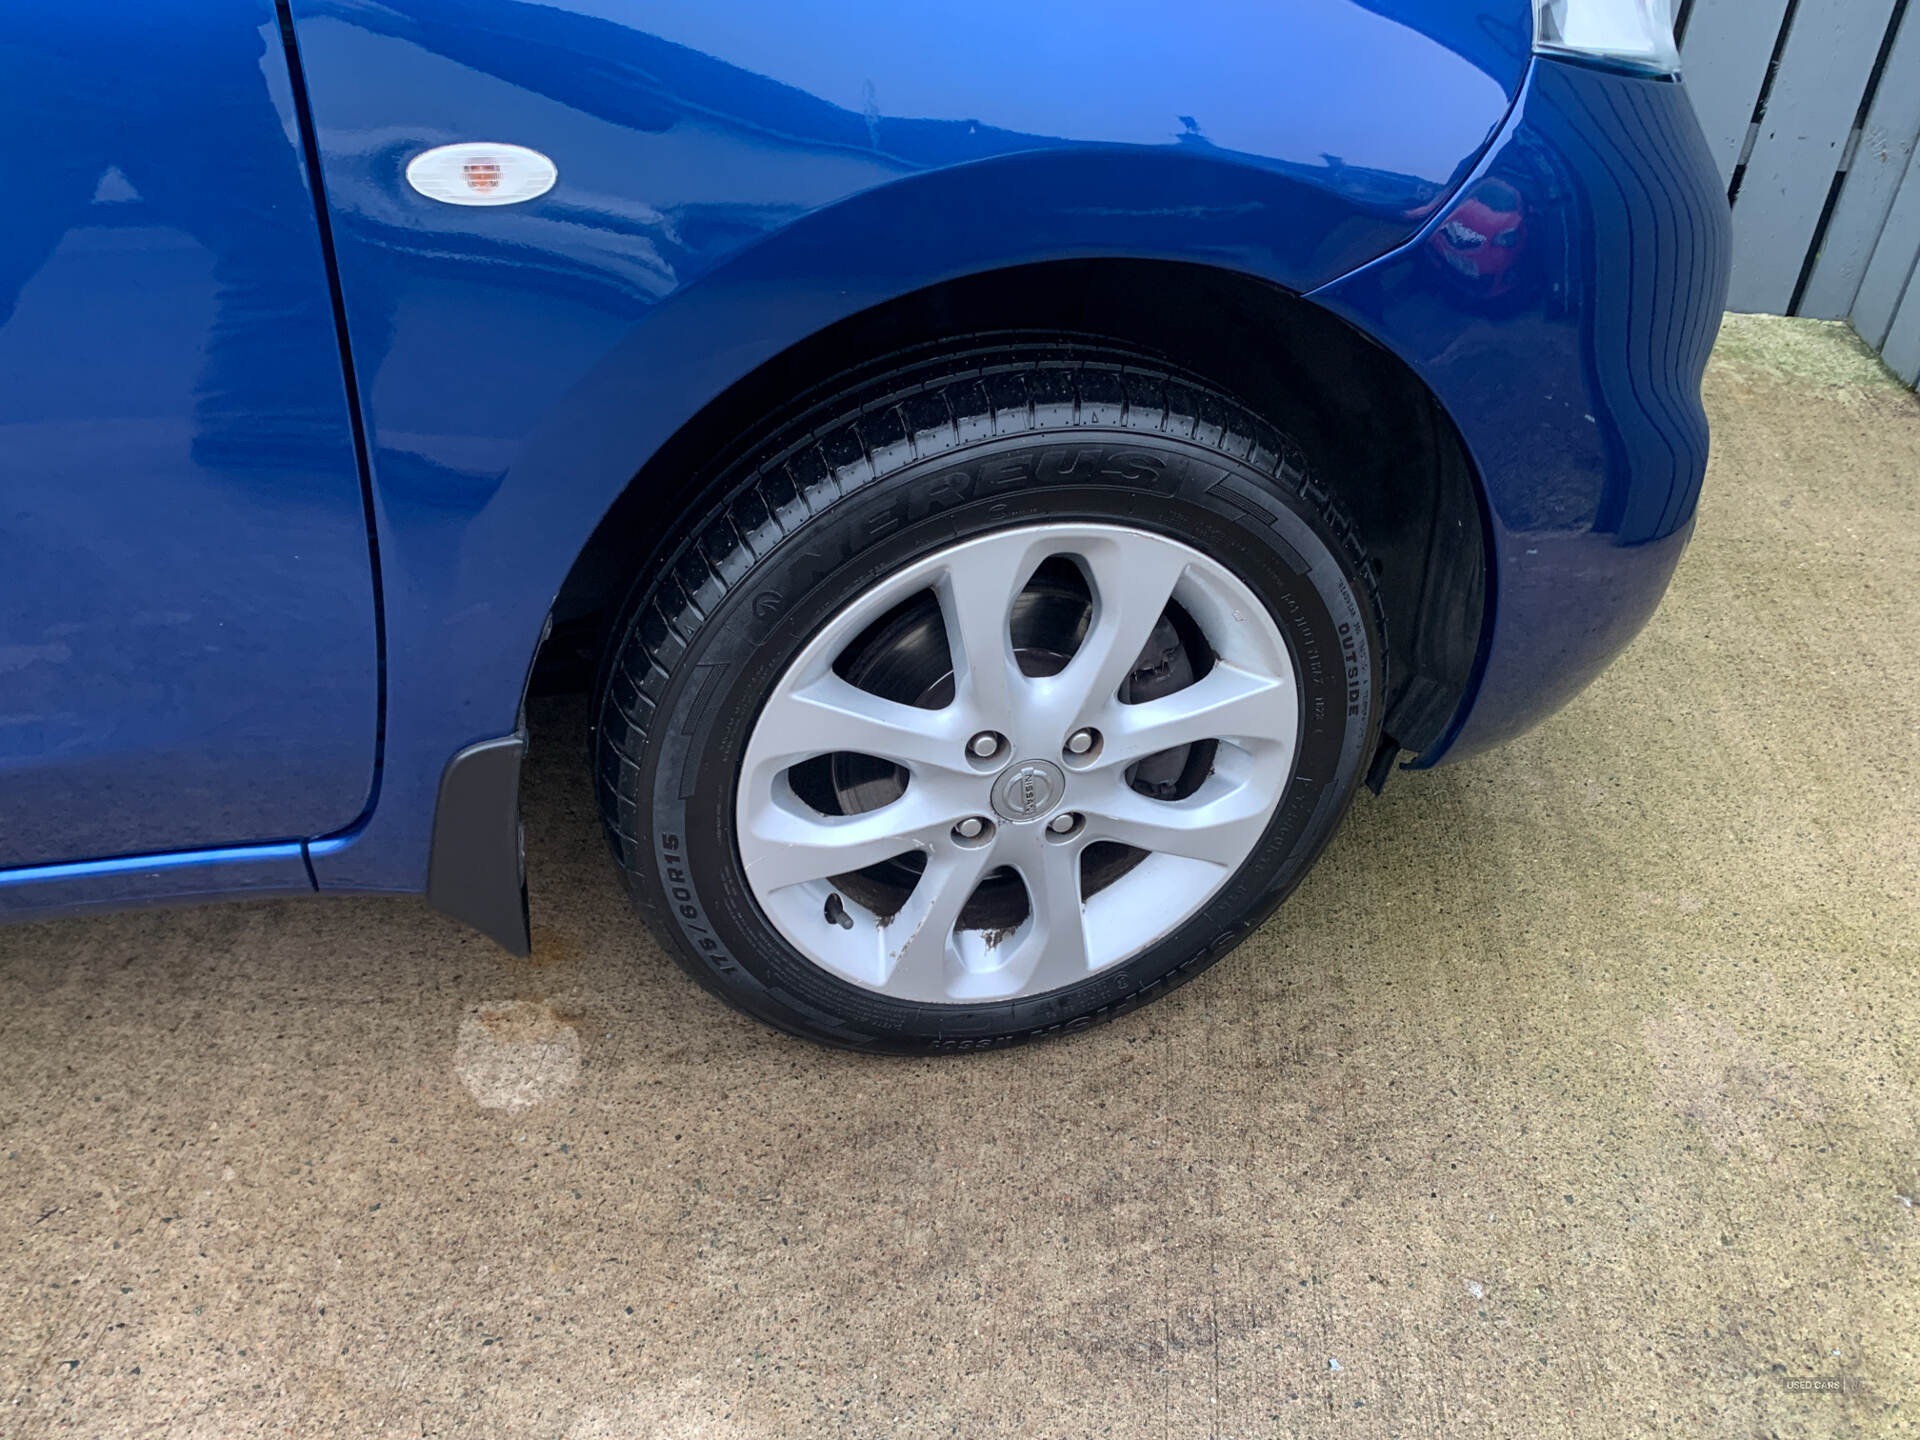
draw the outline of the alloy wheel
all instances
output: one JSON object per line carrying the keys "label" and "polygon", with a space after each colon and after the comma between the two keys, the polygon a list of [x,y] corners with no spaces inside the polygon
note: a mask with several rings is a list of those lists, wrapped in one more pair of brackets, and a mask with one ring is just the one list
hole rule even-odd
{"label": "alloy wheel", "polygon": [[1281,627],[1238,576],[1193,548],[1149,531],[1116,525],[1059,523],[989,533],[933,553],[879,582],[834,616],[786,669],[753,724],[737,786],[734,818],[741,859],[755,902],[781,934],[811,961],[847,982],[901,1001],[960,1004],[1023,998],[1062,989],[1121,964],[1186,922],[1234,875],[1265,834],[1292,774],[1299,738],[1299,687]]}

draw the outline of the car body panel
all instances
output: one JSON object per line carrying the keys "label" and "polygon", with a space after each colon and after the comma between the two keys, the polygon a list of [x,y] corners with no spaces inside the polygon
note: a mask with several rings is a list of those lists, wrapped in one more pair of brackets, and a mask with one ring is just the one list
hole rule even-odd
{"label": "car body panel", "polygon": [[0,172],[6,176],[7,216],[0,240],[0,526],[0,868],[305,836],[350,825],[367,805],[376,760],[378,653],[366,514],[324,262],[273,7],[264,0],[152,0],[141,5],[65,0],[9,7],[0,24]]}
{"label": "car body panel", "polygon": [[[1212,0],[1185,8],[1178,28],[1127,24],[1094,3],[916,7],[848,0],[829,34],[814,11],[746,3],[524,4],[512,0],[295,0],[296,33],[310,94],[367,427],[386,585],[390,671],[383,803],[352,842],[313,860],[322,887],[421,889],[442,767],[464,745],[513,732],[527,665],[559,585],[600,518],[654,451],[716,395],[774,355],[845,316],[947,279],[1035,261],[1099,255],[1208,261],[1305,291],[1405,242],[1457,185],[1500,126],[1525,69],[1525,43],[1452,49],[1380,10],[1440,14],[1445,6]],[[422,150],[470,139],[525,145],[555,160],[559,182],[538,200],[499,208],[441,205],[407,189],[403,166]],[[1524,2],[1488,0],[1462,16],[1525,16]]]}
{"label": "car body panel", "polygon": [[304,845],[297,841],[274,844],[186,851],[0,870],[0,919],[19,921],[70,913],[223,899],[293,897],[315,893]]}
{"label": "car body panel", "polygon": [[[291,697],[325,780],[307,785],[314,818],[252,847],[0,871],[0,913],[229,893],[425,890],[441,779],[456,753],[517,735],[529,666],[562,583],[607,510],[682,425],[765,362],[840,321],[941,282],[1054,259],[1111,258],[1209,264],[1305,295],[1403,359],[1429,386],[1478,471],[1490,564],[1480,658],[1448,736],[1417,763],[1470,754],[1537,721],[1589,679],[1651,612],[1686,539],[1706,449],[1697,385],[1725,286],[1726,218],[1680,85],[1529,58],[1531,0],[1203,0],[1149,26],[1094,4],[900,7],[889,0],[837,0],[832,16],[741,0],[287,0],[330,225],[321,237],[310,208],[294,228],[330,252],[354,364],[354,408],[315,409],[296,451],[314,487],[221,477],[258,507],[233,520],[208,500],[187,532],[132,504],[150,543],[213,556],[201,586],[295,638],[314,676],[254,647],[265,685],[163,653],[151,678],[204,720],[206,753]],[[425,150],[469,140],[532,147],[558,166],[552,190],[514,206],[443,205],[407,187],[405,165]],[[302,759],[241,748],[219,788],[110,837],[299,789]],[[380,593],[365,594],[366,537],[339,543],[356,522],[351,417],[363,424]],[[276,72],[264,2],[218,0],[256,68],[270,86]],[[312,340],[326,328],[303,261],[287,334]],[[316,397],[314,341],[261,383]],[[278,153],[298,170],[294,108],[277,95]],[[372,676],[370,628],[382,598],[386,670]],[[330,673],[338,705],[300,703]],[[196,414],[192,390],[178,388],[172,420]],[[175,340],[200,330],[145,318]],[[69,506],[74,535],[95,525]],[[324,512],[329,545],[309,543]]]}
{"label": "car body panel", "polygon": [[[1500,139],[1445,213],[1408,247],[1312,295],[1410,362],[1458,426],[1480,477],[1490,531],[1491,623],[1484,634],[1478,686],[1463,702],[1452,734],[1420,759],[1423,764],[1475,754],[1529,729],[1584,687],[1642,627],[1658,603],[1687,540],[1707,460],[1709,435],[1699,387],[1725,303],[1731,246],[1730,220],[1709,150],[1681,85],[1541,60]],[[1513,239],[1495,264],[1461,266],[1458,229]]]}

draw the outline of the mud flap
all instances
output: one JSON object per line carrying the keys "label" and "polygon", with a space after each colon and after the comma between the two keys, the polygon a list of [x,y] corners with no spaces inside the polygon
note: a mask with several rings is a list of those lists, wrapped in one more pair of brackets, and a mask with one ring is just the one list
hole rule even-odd
{"label": "mud flap", "polygon": [[427,899],[437,910],[474,928],[513,954],[525,958],[531,951],[522,826],[519,808],[519,775],[528,737],[523,729],[508,737],[476,743],[458,752],[446,767],[440,783],[429,864]]}

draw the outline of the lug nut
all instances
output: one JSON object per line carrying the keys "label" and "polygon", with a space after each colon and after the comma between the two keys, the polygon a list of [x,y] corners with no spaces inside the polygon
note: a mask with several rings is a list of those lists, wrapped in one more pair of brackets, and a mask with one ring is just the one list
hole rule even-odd
{"label": "lug nut", "polygon": [[1085,755],[1093,749],[1097,738],[1092,729],[1082,729],[1075,732],[1067,739],[1065,747],[1068,753],[1075,755]]}
{"label": "lug nut", "polygon": [[963,839],[971,840],[979,837],[985,831],[985,823],[980,817],[969,817],[957,823],[954,828],[955,834]]}
{"label": "lug nut", "polygon": [[1000,746],[1000,738],[992,732],[982,732],[974,737],[969,743],[969,751],[975,757],[985,759],[995,754]]}
{"label": "lug nut", "polygon": [[1052,819],[1048,824],[1049,830],[1057,834],[1065,834],[1071,832],[1078,824],[1078,817],[1070,812],[1063,812]]}

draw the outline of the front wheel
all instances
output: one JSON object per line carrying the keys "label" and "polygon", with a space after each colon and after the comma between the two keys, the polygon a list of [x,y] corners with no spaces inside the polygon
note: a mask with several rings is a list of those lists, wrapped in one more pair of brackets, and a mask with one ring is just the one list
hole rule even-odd
{"label": "front wheel", "polygon": [[697,979],[736,1006],[788,1031],[846,1047],[911,1053],[988,1048],[1074,1028],[1123,1012],[1189,978],[1238,943],[1297,884],[1337,825],[1377,744],[1380,641],[1369,571],[1352,530],[1332,509],[1296,445],[1201,383],[1108,351],[1032,343],[917,363],[845,391],[770,436],[714,488],[716,503],[635,596],[614,642],[596,711],[597,776],[610,840],[640,909]]}

